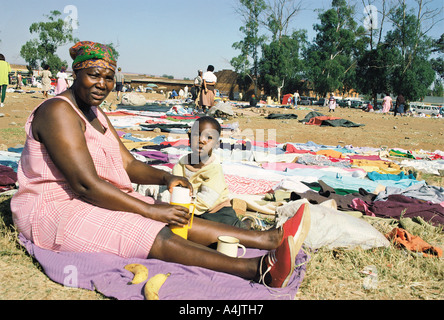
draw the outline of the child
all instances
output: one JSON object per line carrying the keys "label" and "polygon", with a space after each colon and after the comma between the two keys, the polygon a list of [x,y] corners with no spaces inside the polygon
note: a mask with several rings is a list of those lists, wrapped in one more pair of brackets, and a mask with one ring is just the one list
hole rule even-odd
{"label": "child", "polygon": [[243,228],[247,227],[240,221],[230,203],[228,196],[229,191],[225,180],[221,164],[217,156],[212,153],[213,149],[219,144],[219,138],[221,131],[221,127],[217,120],[207,115],[196,120],[192,127],[189,136],[189,141],[191,149],[191,153],[182,157],[179,161],[173,168],[172,174],[179,176],[186,177],[193,186],[196,199],[195,202],[196,208],[194,214],[204,219],[215,221]]}

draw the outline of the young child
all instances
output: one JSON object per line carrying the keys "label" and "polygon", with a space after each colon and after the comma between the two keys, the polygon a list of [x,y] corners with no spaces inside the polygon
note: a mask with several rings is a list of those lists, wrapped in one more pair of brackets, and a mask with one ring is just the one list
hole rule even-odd
{"label": "young child", "polygon": [[172,174],[179,176],[186,177],[193,186],[195,197],[195,215],[201,218],[219,222],[243,228],[246,228],[245,224],[240,221],[230,203],[228,196],[229,191],[225,180],[220,160],[217,156],[213,154],[213,150],[219,143],[219,138],[221,131],[221,126],[217,120],[207,115],[196,120],[191,129],[189,136],[189,141],[191,149],[191,153],[181,158],[177,164],[173,167]]}

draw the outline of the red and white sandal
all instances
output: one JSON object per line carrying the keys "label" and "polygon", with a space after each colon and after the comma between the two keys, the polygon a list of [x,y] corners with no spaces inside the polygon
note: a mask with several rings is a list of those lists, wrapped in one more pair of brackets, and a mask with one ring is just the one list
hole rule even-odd
{"label": "red and white sandal", "polygon": [[309,204],[303,203],[299,208],[293,217],[292,217],[285,222],[282,227],[283,231],[283,242],[287,237],[291,236],[294,238],[295,244],[295,250],[297,255],[304,241],[308,234],[310,227],[311,222],[310,213],[310,209]]}
{"label": "red and white sandal", "polygon": [[[259,282],[269,287],[282,288],[286,287],[294,270],[295,264],[295,259],[298,252],[295,250],[294,239],[292,236],[288,236],[278,248],[261,257],[259,268],[259,273],[260,277]],[[267,269],[263,273],[264,258]]]}

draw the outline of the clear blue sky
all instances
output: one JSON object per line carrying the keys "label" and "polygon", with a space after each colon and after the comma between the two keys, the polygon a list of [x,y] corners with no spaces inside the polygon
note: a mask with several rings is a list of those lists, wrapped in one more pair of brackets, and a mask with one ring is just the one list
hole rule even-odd
{"label": "clear blue sky", "polygon": [[[118,0],[71,0],[66,2],[58,0],[14,0],[2,5],[0,20],[0,51],[10,63],[26,63],[20,56],[20,48],[26,41],[37,36],[29,34],[29,26],[34,22],[46,21],[44,16],[53,10],[61,11],[63,20],[69,15],[73,16],[77,14],[79,25],[73,34],[81,40],[90,40],[105,43],[115,43],[120,54],[119,63],[124,72],[134,72],[155,75],[172,75],[178,78],[194,78],[198,69],[205,69],[208,64],[213,64],[217,70],[231,69],[229,60],[240,53],[232,48],[233,43],[242,39],[239,29],[243,22],[235,11],[238,0]],[[332,0],[302,0],[304,10],[300,12],[292,25],[292,29],[308,29],[310,41],[314,35],[312,25],[318,22],[316,8],[329,8]],[[70,64],[72,61],[68,53],[69,45],[58,49],[59,56]],[[442,22],[428,35],[438,37],[444,28]],[[433,8],[441,8],[444,0],[432,0]],[[76,10],[69,10],[72,5]],[[362,4],[360,0],[355,3]]]}

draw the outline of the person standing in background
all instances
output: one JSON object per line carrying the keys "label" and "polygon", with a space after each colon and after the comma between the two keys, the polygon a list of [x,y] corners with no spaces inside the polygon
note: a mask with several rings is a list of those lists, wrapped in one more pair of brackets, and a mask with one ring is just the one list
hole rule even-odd
{"label": "person standing in background", "polygon": [[17,73],[15,74],[17,74],[16,78],[17,80],[16,89],[21,89],[23,83],[22,82],[22,76],[20,72],[18,70]]}
{"label": "person standing in background", "polygon": [[5,58],[3,54],[0,54],[0,84],[1,98],[1,102],[0,107],[4,107],[4,103],[6,96],[6,90],[9,84],[9,72],[11,72],[11,68],[9,63],[5,61]]}
{"label": "person standing in background", "polygon": [[294,93],[293,99],[294,109],[297,109],[299,98],[300,100],[300,96],[298,90]]}
{"label": "person standing in background", "polygon": [[329,112],[334,112],[336,107],[336,100],[333,94],[334,93],[331,93],[328,104],[329,106]]}
{"label": "person standing in background", "polygon": [[117,100],[121,99],[120,98],[120,93],[122,92],[124,81],[124,76],[122,72],[121,73],[121,69],[119,66],[118,71],[115,75],[116,88],[117,94]]}
{"label": "person standing in background", "polygon": [[388,113],[392,107],[393,103],[389,93],[386,93],[386,95],[383,99],[383,103],[382,104],[383,108],[382,111],[384,113]]}
{"label": "person standing in background", "polygon": [[202,70],[198,70],[198,74],[194,79],[194,84],[191,90],[192,96],[193,94],[192,98],[195,102],[195,103],[197,107],[200,97],[200,96],[202,85],[202,76],[203,72]]}
{"label": "person standing in background", "polygon": [[402,94],[399,94],[397,97],[394,110],[394,116],[395,116],[399,113],[402,117],[404,114],[405,110],[404,110],[406,102],[406,101]]}
{"label": "person standing in background", "polygon": [[45,65],[44,69],[42,72],[42,90],[43,96],[46,100],[48,97],[48,91],[50,90],[51,84],[51,80],[52,74],[51,74],[49,65]]}
{"label": "person standing in background", "polygon": [[215,74],[214,73],[214,66],[212,65],[207,66],[207,71],[203,74],[202,79],[203,80],[201,96],[200,101],[200,105],[204,113],[207,109],[209,109],[214,106],[215,98],[215,86],[217,82],[217,78]]}
{"label": "person standing in background", "polygon": [[66,67],[63,66],[56,76],[57,78],[57,83],[55,91],[55,95],[57,95],[61,93],[67,89],[68,87],[68,82],[67,78],[68,76],[66,72]]}

